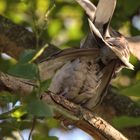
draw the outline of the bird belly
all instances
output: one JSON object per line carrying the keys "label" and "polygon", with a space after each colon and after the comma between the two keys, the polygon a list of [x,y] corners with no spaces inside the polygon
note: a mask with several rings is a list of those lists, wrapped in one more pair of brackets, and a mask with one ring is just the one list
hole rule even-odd
{"label": "bird belly", "polygon": [[49,91],[54,92],[52,93],[58,94],[63,96],[67,99],[74,102],[74,103],[79,104],[84,106],[84,103],[86,107],[86,105],[89,99],[94,98],[93,108],[96,104],[97,104],[101,95],[96,92],[96,90],[100,84],[102,76],[102,72],[100,68],[100,65],[94,60],[81,58],[77,58],[71,62],[69,62],[62,67],[62,68],[58,70],[53,78],[49,88]]}

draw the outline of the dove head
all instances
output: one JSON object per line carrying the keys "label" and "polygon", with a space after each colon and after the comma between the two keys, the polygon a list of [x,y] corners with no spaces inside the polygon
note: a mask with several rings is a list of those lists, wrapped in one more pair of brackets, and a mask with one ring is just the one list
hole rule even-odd
{"label": "dove head", "polygon": [[109,29],[108,32],[108,36],[106,36],[102,35],[98,29],[89,18],[89,25],[92,33],[95,39],[97,44],[101,50],[101,57],[103,62],[105,62],[107,60],[108,63],[111,59],[117,59],[121,60],[121,61],[124,65],[126,68],[131,69],[132,69],[133,71],[134,67],[129,61],[130,53],[128,43],[124,36],[122,35],[118,32],[113,30],[111,34]]}

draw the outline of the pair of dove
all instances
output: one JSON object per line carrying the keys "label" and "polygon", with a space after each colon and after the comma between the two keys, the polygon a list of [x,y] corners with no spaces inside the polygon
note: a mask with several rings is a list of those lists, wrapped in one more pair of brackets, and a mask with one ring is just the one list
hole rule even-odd
{"label": "pair of dove", "polygon": [[111,80],[117,71],[124,67],[131,69],[135,68],[129,61],[130,52],[138,58],[140,58],[140,52],[138,53],[140,49],[136,44],[140,42],[137,37],[131,38],[126,38],[122,35],[109,27],[110,23],[116,4],[116,0],[99,0],[97,8],[88,0],[76,0],[86,12],[88,18],[90,28],[90,32],[81,44],[81,47],[78,49],[67,49],[63,50],[52,56],[48,59],[40,63],[39,67],[42,80],[46,80],[52,78],[51,84],[48,89],[50,92],[64,96],[67,99],[88,109],[93,110],[102,100],[106,93],[109,84]]}

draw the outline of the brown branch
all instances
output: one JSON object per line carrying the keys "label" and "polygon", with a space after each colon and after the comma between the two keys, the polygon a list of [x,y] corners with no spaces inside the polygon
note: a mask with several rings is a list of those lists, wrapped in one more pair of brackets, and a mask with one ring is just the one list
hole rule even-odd
{"label": "brown branch", "polygon": [[[82,129],[84,129],[83,127],[85,126],[89,125],[88,131],[89,130],[91,129],[92,131],[88,133],[92,134],[92,132],[94,129],[98,131],[96,132],[100,132],[100,134],[102,134],[106,139],[111,140],[126,140],[128,139],[124,137],[120,132],[115,129],[109,124],[107,122],[97,115],[91,112],[86,109],[82,108],[79,106],[75,104],[70,102],[63,97],[62,97],[58,95],[51,94],[51,96],[55,101],[57,104],[55,105],[60,105],[64,107],[65,108],[70,111],[70,114],[73,114],[75,117],[78,113],[78,116],[80,116],[79,120],[81,117],[80,124],[79,123],[78,121],[76,124],[79,124],[78,126]],[[44,98],[46,102],[46,100],[48,98]],[[95,136],[93,135],[92,135],[93,137]],[[79,126],[84,126],[82,127]]]}
{"label": "brown branch", "polygon": [[[36,45],[36,39],[35,35],[31,32],[27,30],[22,26],[15,24],[6,18],[2,16],[0,16],[0,51],[1,53],[5,53],[12,57],[16,59],[18,59],[21,53],[26,49],[35,49]],[[59,50],[58,48],[50,44],[49,43],[49,47],[45,50],[40,59],[44,58],[49,55],[50,55],[55,52]],[[41,47],[46,44],[46,41],[40,39],[39,42],[39,46]]]}
{"label": "brown branch", "polygon": [[26,29],[19,25],[17,25],[13,23],[9,20],[1,16],[0,17],[0,51],[6,53],[11,56],[15,58],[18,58],[20,54],[24,49],[29,49],[27,48],[33,49],[35,45],[35,36],[30,32],[26,30]]}
{"label": "brown branch", "polygon": [[[44,101],[56,107],[56,112],[58,107],[61,112],[66,112],[69,115],[67,116],[63,116],[61,119],[60,115],[57,114],[56,119],[58,115],[60,120],[66,119],[69,123],[74,124],[78,127],[84,130],[87,132],[94,137],[95,133],[99,135],[99,132],[105,139],[110,140],[127,140],[120,132],[113,128],[113,127],[100,117],[94,113],[91,112],[65,99],[64,97],[50,93],[50,94],[45,93],[47,94],[43,94],[42,99]],[[27,94],[31,93],[33,87],[20,81],[22,80],[5,74],[1,73],[0,77],[0,81],[2,81],[2,82],[9,91],[11,91],[15,93],[19,93],[19,90],[23,95],[23,92],[25,97],[25,93]],[[68,117],[71,116],[71,115],[79,119],[73,120],[73,117]],[[86,130],[85,130],[85,126],[86,126]],[[14,85],[13,83],[14,80]],[[63,113],[61,114],[64,115]]]}

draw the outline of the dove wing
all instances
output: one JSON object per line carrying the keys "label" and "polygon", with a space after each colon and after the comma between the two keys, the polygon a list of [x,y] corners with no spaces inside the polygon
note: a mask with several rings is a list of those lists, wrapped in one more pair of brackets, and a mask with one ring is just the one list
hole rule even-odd
{"label": "dove wing", "polygon": [[94,18],[94,17],[96,9],[95,5],[90,1],[88,0],[75,0],[86,12],[86,13],[90,18],[92,21]]}
{"label": "dove wing", "polygon": [[98,3],[94,19],[94,22],[93,22],[98,30],[99,30],[103,37],[110,36],[109,34],[109,30],[108,32],[109,28],[110,22],[112,18],[116,5],[116,0],[99,0],[99,3]]}
{"label": "dove wing", "polygon": [[67,49],[60,52],[59,53],[52,56],[46,60],[40,63],[39,66],[39,67],[41,78],[42,79],[46,80],[50,78],[54,75],[56,71],[69,61],[71,61],[77,58],[82,57],[92,57],[92,59],[97,59],[99,57],[99,53],[100,53],[98,48],[93,48],[85,49],[79,48],[81,49]]}
{"label": "dove wing", "polygon": [[114,61],[116,60],[112,61],[108,64],[110,65],[105,66],[101,72],[100,72],[102,75],[102,77],[101,77],[97,87],[95,91],[95,93],[93,97],[89,100],[87,102],[85,105],[85,107],[90,108],[88,109],[92,109],[101,102],[103,98],[106,94],[105,93],[108,87],[113,75],[114,70],[116,65],[116,61]]}

